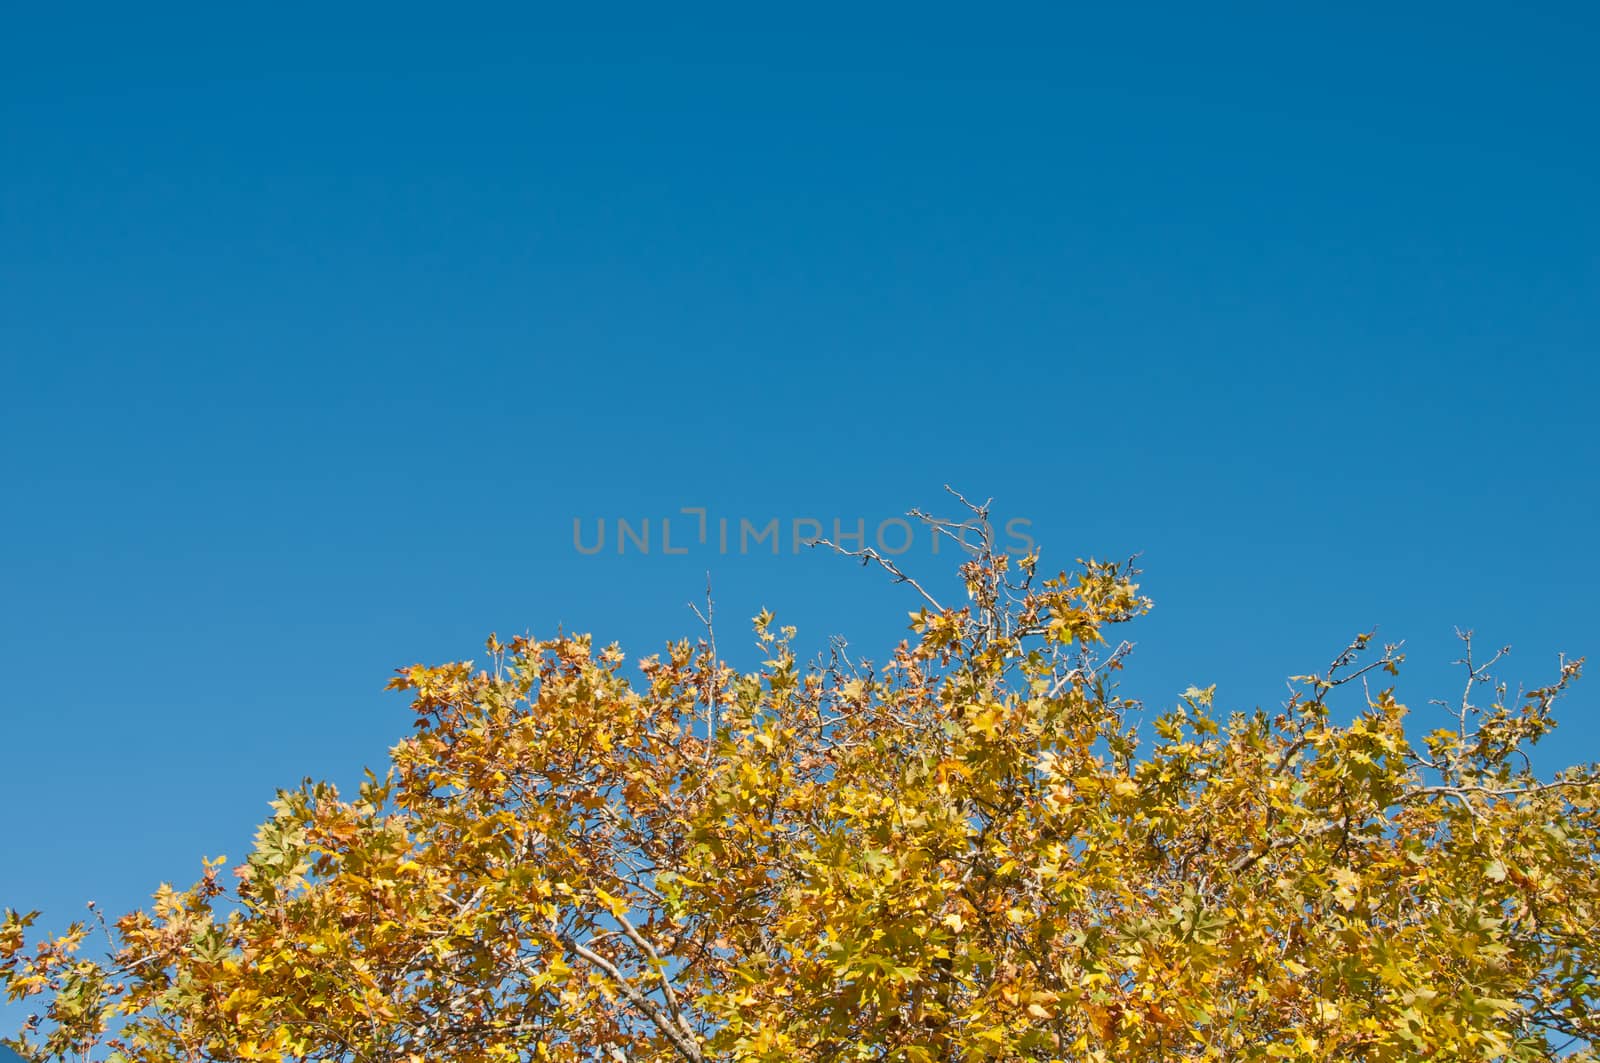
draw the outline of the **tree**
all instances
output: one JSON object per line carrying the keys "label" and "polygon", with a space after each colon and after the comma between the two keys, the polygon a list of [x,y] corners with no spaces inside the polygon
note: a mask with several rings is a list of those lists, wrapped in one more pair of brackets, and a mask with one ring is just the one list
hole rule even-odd
{"label": "tree", "polygon": [[[964,520],[928,522],[969,550],[960,574],[969,600],[948,608],[879,553],[857,551],[921,595],[909,638],[881,666],[853,659],[844,645],[806,666],[766,612],[754,620],[765,665],[741,675],[717,658],[710,633],[625,668],[624,653],[582,637],[488,639],[489,666],[406,667],[391,684],[414,697],[416,732],[393,747],[391,766],[348,799],[323,782],[281,793],[231,886],[211,859],[199,884],[107,925],[108,958],[86,958],[87,924],[25,948],[31,916],[8,911],[0,930],[0,980],[13,998],[41,995],[48,1005],[16,1045],[29,1059],[458,1061],[987,1060],[1536,1060],[1593,1057],[1600,964],[1600,775],[1594,767],[1536,777],[1526,750],[1554,727],[1551,710],[1582,664],[1564,661],[1553,684],[1513,696],[1468,649],[1466,691],[1437,728],[1408,739],[1405,707],[1370,680],[1396,675],[1402,655],[1362,635],[1275,711],[1219,711],[1211,690],[1193,689],[1144,730],[1115,684],[1129,648],[1108,634],[1148,610],[1129,565],[1082,561],[1071,573],[1036,579],[1038,559],[997,552],[984,505]],[[1329,705],[1339,690],[1366,694],[1353,714]]]}

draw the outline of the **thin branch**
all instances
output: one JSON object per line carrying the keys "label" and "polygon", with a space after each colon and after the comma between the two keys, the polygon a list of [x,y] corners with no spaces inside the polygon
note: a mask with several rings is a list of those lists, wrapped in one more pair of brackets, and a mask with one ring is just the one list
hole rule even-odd
{"label": "thin branch", "polygon": [[720,660],[718,656],[714,628],[714,602],[712,594],[711,573],[706,571],[706,607],[704,613],[692,602],[688,605],[706,629],[711,661],[712,676],[708,679],[705,695],[707,706],[707,725],[705,757],[709,764],[713,752],[718,721],[718,709]]}
{"label": "thin branch", "polygon": [[859,559],[863,566],[876,562],[893,576],[895,582],[909,584],[936,612],[943,613],[945,609],[924,587],[913,578],[905,573],[893,562],[869,546],[858,550],[848,550],[825,538],[810,539],[807,545],[811,547],[824,546],[844,556]]}
{"label": "thin branch", "polygon": [[612,962],[564,934],[558,937],[563,945],[607,976],[618,990],[624,996],[658,1028],[683,1058],[693,1063],[703,1063],[704,1056],[699,1044],[662,1013],[660,1008],[622,973]]}

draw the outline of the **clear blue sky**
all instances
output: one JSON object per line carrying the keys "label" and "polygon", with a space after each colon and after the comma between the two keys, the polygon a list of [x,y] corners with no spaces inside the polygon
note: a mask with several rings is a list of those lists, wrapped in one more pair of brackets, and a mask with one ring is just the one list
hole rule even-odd
{"label": "clear blue sky", "polygon": [[[125,910],[162,880],[192,881],[203,853],[240,857],[274,790],[307,775],[350,781],[410,727],[405,701],[380,689],[397,665],[478,656],[487,632],[590,630],[641,655],[697,626],[686,606],[713,573],[723,647],[749,663],[742,620],[768,604],[815,645],[835,630],[880,653],[915,602],[873,574],[820,554],[717,554],[715,519],[878,521],[939,500],[947,480],[1028,521],[1049,562],[1140,552],[1157,612],[1136,628],[1131,690],[1161,704],[1196,682],[1241,708],[1279,698],[1284,675],[1319,667],[1358,629],[1409,642],[1402,701],[1455,694],[1453,625],[1515,647],[1508,678],[1543,682],[1560,652],[1600,653],[1594,393],[1600,378],[1600,149],[1593,134],[1600,21],[1593,4],[1454,5],[1276,5],[1015,8],[976,18],[971,7],[609,10],[601,17],[282,6],[252,12],[13,9],[0,36],[0,652],[3,747],[0,903],[72,917],[87,899]],[[708,506],[713,544],[675,556],[576,552],[571,522],[660,519]],[[1600,759],[1595,677],[1570,700],[1549,762]],[[921,573],[948,565],[917,546],[903,562]]]}

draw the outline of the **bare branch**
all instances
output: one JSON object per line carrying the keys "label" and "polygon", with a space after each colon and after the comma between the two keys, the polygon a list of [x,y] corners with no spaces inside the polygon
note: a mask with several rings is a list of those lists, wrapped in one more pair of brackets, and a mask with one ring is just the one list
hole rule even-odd
{"label": "bare branch", "polygon": [[807,545],[811,547],[824,546],[844,556],[859,559],[864,566],[876,562],[893,576],[895,582],[909,584],[937,612],[944,613],[945,609],[922,585],[901,570],[894,562],[883,556],[870,546],[857,550],[847,550],[827,539],[817,538],[809,541]]}
{"label": "bare branch", "polygon": [[704,1056],[699,1043],[676,1024],[609,960],[564,934],[559,937],[563,945],[607,976],[617,990],[658,1028],[683,1058],[693,1063],[703,1063]]}

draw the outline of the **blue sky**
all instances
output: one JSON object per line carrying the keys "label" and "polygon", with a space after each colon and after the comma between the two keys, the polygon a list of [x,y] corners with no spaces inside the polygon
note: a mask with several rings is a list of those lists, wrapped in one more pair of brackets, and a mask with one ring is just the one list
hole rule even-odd
{"label": "blue sky", "polygon": [[[742,619],[769,605],[814,645],[834,631],[881,655],[916,602],[874,574],[817,553],[659,552],[660,520],[684,543],[694,518],[877,523],[913,506],[938,507],[946,481],[1025,521],[1053,564],[1139,552],[1157,611],[1135,628],[1129,690],[1161,705],[1195,682],[1237,707],[1277,700],[1284,676],[1320,667],[1358,629],[1409,643],[1399,696],[1418,709],[1455,693],[1453,626],[1514,647],[1507,678],[1542,683],[1558,655],[1598,652],[1594,400],[1600,340],[1600,149],[1591,133],[1600,14],[1570,5],[1149,6],[1124,13],[1038,6],[974,18],[970,7],[613,10],[590,21],[536,12],[282,7],[267,13],[13,11],[0,41],[0,570],[3,749],[0,904],[75,916],[86,899],[126,910],[162,880],[192,881],[202,854],[241,856],[275,789],[307,775],[351,781],[410,726],[404,701],[380,689],[397,665],[479,656],[487,632],[589,630],[639,656],[698,626],[688,607],[712,572],[723,648],[750,664]],[[573,549],[573,521],[653,520],[656,550],[586,556]],[[1546,764],[1600,759],[1595,691],[1580,684]],[[902,563],[935,575],[950,564],[918,545]]]}

